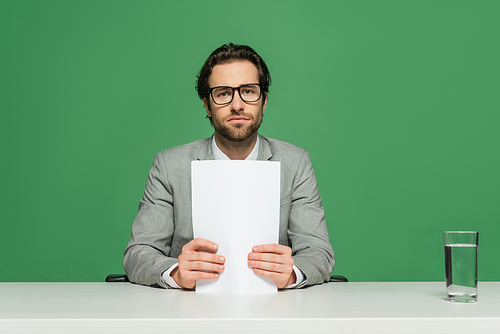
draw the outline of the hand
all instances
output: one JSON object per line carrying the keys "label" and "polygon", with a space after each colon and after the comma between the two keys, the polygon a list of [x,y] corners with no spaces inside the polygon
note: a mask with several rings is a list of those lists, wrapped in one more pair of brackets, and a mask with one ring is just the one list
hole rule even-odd
{"label": "hand", "polygon": [[291,248],[277,244],[268,244],[264,245],[260,245],[253,247],[252,252],[248,256],[248,265],[253,268],[254,273],[272,279],[276,282],[278,288],[283,288],[288,285],[292,284],[296,282],[296,276],[293,267],[294,261],[291,254],[292,254]]}
{"label": "hand", "polygon": [[182,251],[178,258],[179,263],[177,267],[172,271],[171,276],[179,286],[186,289],[190,289],[194,288],[198,279],[217,279],[221,275],[218,273],[224,270],[225,257],[214,254],[218,250],[218,245],[206,239],[197,238],[183,246]]}

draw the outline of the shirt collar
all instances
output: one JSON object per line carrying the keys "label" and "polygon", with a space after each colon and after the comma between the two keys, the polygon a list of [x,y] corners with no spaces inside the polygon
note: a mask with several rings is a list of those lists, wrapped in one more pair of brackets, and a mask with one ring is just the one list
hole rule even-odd
{"label": "shirt collar", "polygon": [[[230,160],[230,158],[219,149],[215,141],[215,136],[213,136],[212,139],[212,145],[213,159],[216,160]],[[260,142],[259,136],[257,136],[257,140],[253,149],[249,155],[247,156],[245,160],[257,160],[259,150]]]}

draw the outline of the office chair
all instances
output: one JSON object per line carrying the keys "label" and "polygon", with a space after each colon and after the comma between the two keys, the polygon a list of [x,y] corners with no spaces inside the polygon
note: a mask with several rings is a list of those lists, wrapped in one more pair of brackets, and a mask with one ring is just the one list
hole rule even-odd
{"label": "office chair", "polygon": [[[126,274],[111,274],[106,277],[105,281],[108,282],[130,282]],[[330,282],[348,282],[348,280],[345,276],[339,275],[332,275],[329,281]]]}

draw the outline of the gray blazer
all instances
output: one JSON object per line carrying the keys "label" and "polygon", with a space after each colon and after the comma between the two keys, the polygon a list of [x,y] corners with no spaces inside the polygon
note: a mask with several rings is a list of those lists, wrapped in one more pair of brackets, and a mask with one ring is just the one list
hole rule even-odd
{"label": "gray blazer", "polygon": [[[139,211],[133,223],[131,238],[126,248],[123,262],[126,273],[132,282],[145,285],[168,288],[161,278],[161,274],[172,265],[176,263],[184,245],[193,239],[191,196],[191,160],[213,160],[212,153],[211,138],[206,138],[184,145],[165,150],[157,154],[150,170],[143,198],[140,200]],[[266,137],[260,136],[260,145],[257,160],[281,161],[281,186],[279,243],[291,247],[295,265],[305,274],[306,280],[297,287],[322,283],[329,280],[334,266],[334,254],[330,242],[315,176],[308,152],[291,144]]]}

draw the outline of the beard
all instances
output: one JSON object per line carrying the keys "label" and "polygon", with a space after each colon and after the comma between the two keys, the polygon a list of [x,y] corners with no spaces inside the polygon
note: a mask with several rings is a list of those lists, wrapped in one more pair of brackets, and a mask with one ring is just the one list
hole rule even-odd
{"label": "beard", "polygon": [[[212,123],[216,132],[221,136],[229,141],[236,142],[242,142],[251,137],[259,128],[262,122],[263,115],[263,111],[261,109],[256,118],[250,114],[241,113],[233,114],[221,119],[215,116],[212,117]],[[241,116],[246,117],[251,120],[247,124],[229,124],[226,122],[229,118],[234,116]]]}

